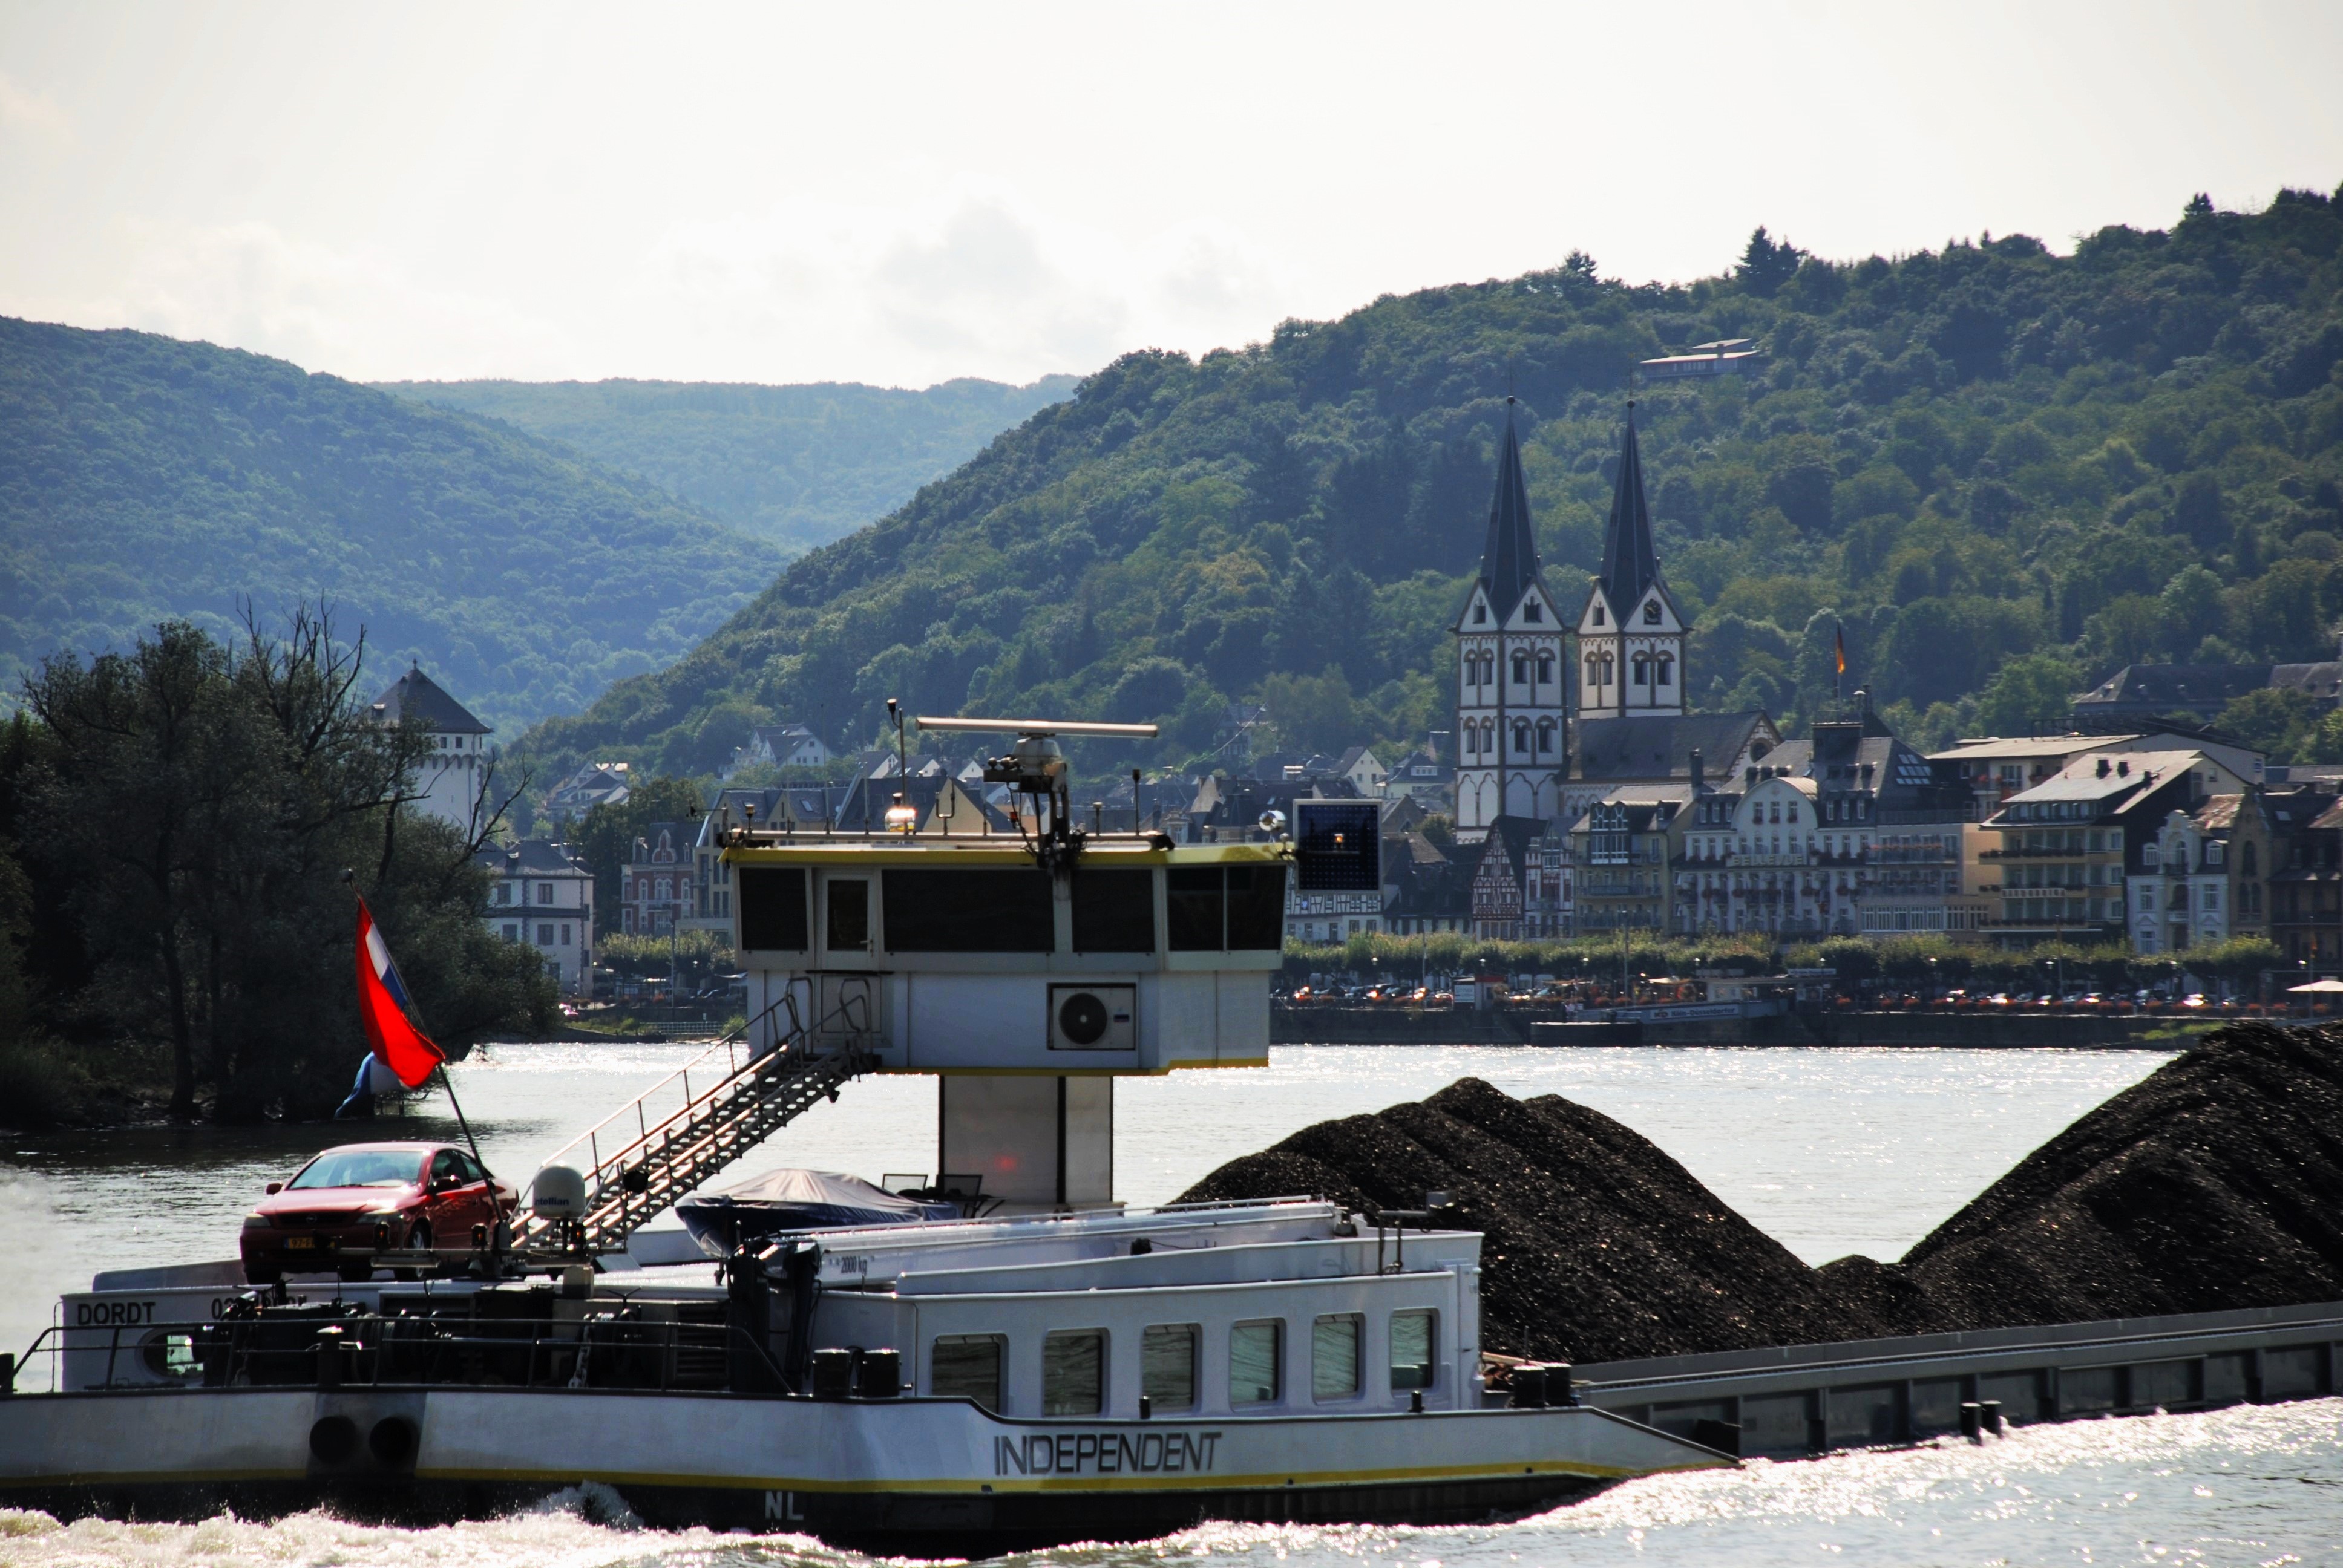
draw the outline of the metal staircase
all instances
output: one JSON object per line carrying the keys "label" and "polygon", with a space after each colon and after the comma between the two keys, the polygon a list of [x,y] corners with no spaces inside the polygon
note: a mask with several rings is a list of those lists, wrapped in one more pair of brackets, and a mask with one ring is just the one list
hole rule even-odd
{"label": "metal staircase", "polygon": [[514,1242],[524,1251],[605,1253],[623,1251],[629,1236],[800,1114],[875,1065],[870,1034],[870,1000],[867,993],[844,997],[828,1014],[806,1020],[792,990],[758,1017],[788,1020],[778,1045],[759,1055],[747,1040],[753,1024],[722,1040],[545,1161],[578,1170],[587,1190],[584,1210],[575,1217],[554,1217],[524,1211],[515,1226]]}

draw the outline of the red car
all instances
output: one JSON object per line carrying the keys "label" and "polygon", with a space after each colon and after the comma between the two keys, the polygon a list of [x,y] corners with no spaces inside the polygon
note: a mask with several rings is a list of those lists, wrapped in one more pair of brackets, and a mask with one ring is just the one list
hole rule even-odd
{"label": "red car", "polygon": [[381,1250],[472,1246],[474,1228],[508,1218],[517,1208],[518,1192],[491,1177],[465,1148],[437,1143],[403,1141],[343,1145],[317,1154],[287,1182],[269,1182],[264,1201],[244,1220],[240,1249],[246,1278],[253,1284],[273,1283],[287,1273],[337,1271],[344,1280],[364,1280],[373,1273],[372,1254]]}

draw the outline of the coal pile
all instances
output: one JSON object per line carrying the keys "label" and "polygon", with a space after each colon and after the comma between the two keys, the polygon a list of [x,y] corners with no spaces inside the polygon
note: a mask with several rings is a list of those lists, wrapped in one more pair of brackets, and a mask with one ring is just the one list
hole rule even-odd
{"label": "coal pile", "polygon": [[1898,1270],[1938,1328],[2003,1326],[2343,1300],[2343,1029],[2297,1030],[2247,1022],[2224,1029],[2055,1137],[1910,1251]]}
{"label": "coal pile", "polygon": [[1730,1209],[1656,1146],[1614,1120],[1555,1095],[1516,1101],[1478,1079],[1464,1079],[1423,1101],[1306,1127],[1268,1151],[1227,1163],[1183,1195],[1183,1201],[1316,1193],[1358,1207],[1414,1208],[1427,1191],[1450,1191],[1455,1206],[1441,1221],[1483,1231],[1483,1344],[1491,1351],[1535,1358],[1587,1361],[1836,1339],[1872,1332],[1868,1319],[1850,1318],[1815,1271]]}
{"label": "coal pile", "polygon": [[1483,1231],[1483,1342],[1499,1353],[1589,1362],[1917,1332],[2343,1300],[2343,1032],[2246,1024],[2225,1029],[2060,1133],[1895,1263],[1849,1257],[1814,1270],[1732,1211],[1655,1145],[1611,1119],[1554,1095],[1519,1101],[1467,1078],[1423,1101],[1318,1124],[1214,1171],[1182,1198],[1221,1200],[1312,1192],[1360,1207],[1413,1208],[1427,1191],[1448,1190],[1455,1201],[1441,1222]]}

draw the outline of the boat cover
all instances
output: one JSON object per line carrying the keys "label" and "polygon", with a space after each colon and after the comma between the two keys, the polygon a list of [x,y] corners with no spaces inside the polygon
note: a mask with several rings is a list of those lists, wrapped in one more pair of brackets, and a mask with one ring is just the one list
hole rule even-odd
{"label": "boat cover", "polygon": [[759,1175],[712,1192],[697,1193],[677,1203],[676,1213],[703,1250],[715,1256],[729,1256],[742,1241],[804,1231],[869,1225],[896,1225],[961,1218],[958,1203],[909,1200],[852,1175],[800,1169],[783,1169]]}

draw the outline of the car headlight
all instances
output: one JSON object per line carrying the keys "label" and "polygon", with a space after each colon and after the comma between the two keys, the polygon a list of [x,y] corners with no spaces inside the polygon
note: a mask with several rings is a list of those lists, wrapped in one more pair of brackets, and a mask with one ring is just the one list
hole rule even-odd
{"label": "car headlight", "polygon": [[266,1230],[272,1228],[272,1221],[266,1215],[257,1212],[247,1213],[243,1221],[243,1227],[245,1231]]}

